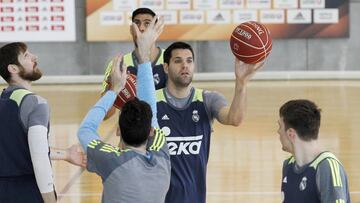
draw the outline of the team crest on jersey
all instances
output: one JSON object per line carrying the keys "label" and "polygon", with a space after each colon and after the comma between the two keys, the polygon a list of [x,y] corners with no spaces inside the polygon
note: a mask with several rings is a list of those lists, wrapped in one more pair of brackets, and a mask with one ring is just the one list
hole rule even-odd
{"label": "team crest on jersey", "polygon": [[192,119],[194,122],[198,122],[200,119],[200,117],[197,110],[194,110],[193,112]]}
{"label": "team crest on jersey", "polygon": [[307,183],[307,177],[304,176],[301,181],[299,185],[299,187],[300,191],[304,191],[306,189]]}
{"label": "team crest on jersey", "polygon": [[157,73],[153,75],[155,85],[158,85],[160,82],[160,78],[158,73]]}

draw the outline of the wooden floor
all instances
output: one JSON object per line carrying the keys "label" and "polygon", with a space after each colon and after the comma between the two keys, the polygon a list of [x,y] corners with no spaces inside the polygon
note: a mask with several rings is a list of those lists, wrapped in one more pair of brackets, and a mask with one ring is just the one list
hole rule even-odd
{"label": "wooden floor", "polygon": [[[207,202],[211,203],[224,202],[233,203],[237,202],[258,203],[262,202],[273,203],[281,202],[280,191],[282,161],[289,155],[282,151],[277,130],[278,109],[287,100],[299,98],[306,98],[315,101],[322,109],[322,125],[320,131],[320,141],[323,146],[337,155],[345,167],[349,179],[352,203],[360,203],[360,81],[251,81],[248,90],[248,104],[245,122],[238,128],[222,126],[218,123],[214,123],[214,132],[212,136],[211,147],[207,178]],[[51,146],[66,147],[77,142],[76,134],[78,126],[89,108],[95,103],[99,96],[100,85],[71,85],[67,86],[33,86],[36,92],[48,99],[51,106]],[[59,203],[100,202],[102,187],[100,178],[95,175],[63,162],[55,162],[53,166],[56,180],[57,191],[61,199]],[[233,93],[233,82],[212,82],[210,83],[196,83],[195,86],[221,92],[230,100]],[[103,123],[100,129],[103,138],[114,144],[119,141],[114,135],[115,118]]]}

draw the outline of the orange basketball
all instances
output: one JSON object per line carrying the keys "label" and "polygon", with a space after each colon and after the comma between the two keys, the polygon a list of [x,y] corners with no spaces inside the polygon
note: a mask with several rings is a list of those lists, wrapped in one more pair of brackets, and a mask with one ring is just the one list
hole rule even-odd
{"label": "orange basketball", "polygon": [[115,107],[119,109],[121,109],[124,104],[128,101],[132,99],[136,96],[136,76],[132,74],[129,74],[127,77],[126,83],[124,88],[120,91],[113,105]]}
{"label": "orange basketball", "polygon": [[232,52],[239,60],[249,64],[254,64],[263,60],[270,54],[272,47],[272,39],[269,31],[263,24],[253,21],[248,21],[237,26],[232,33],[230,40],[230,45]]}

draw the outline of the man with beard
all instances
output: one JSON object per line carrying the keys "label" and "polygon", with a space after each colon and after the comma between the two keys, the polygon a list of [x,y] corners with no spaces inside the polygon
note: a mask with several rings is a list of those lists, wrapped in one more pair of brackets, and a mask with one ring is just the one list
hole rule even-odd
{"label": "man with beard", "polygon": [[2,91],[0,101],[0,161],[1,165],[0,170],[0,202],[26,203],[56,202],[56,195],[54,187],[51,165],[49,158],[57,160],[65,160],[76,165],[85,166],[85,158],[79,148],[79,146],[74,145],[66,150],[56,149],[52,148],[49,156],[48,134],[49,126],[49,107],[45,99],[31,92],[31,82],[40,79],[42,75],[41,71],[37,66],[37,56],[28,51],[26,44],[19,42],[15,42],[6,45],[0,48],[0,74],[9,86]]}
{"label": "man with beard", "polygon": [[206,203],[206,170],[208,159],[210,144],[210,137],[212,129],[211,125],[214,117],[223,125],[228,125],[239,126],[244,116],[246,100],[246,84],[260,67],[262,67],[263,62],[256,64],[246,64],[236,60],[235,63],[235,87],[234,96],[230,107],[224,97],[218,93],[203,90],[192,87],[191,83],[195,66],[194,61],[194,53],[190,45],[183,42],[175,42],[168,47],[164,53],[164,69],[168,76],[166,88],[157,90],[157,117],[159,125],[166,135],[171,159],[171,181],[169,190],[166,199],[166,203],[180,203],[187,202]]}

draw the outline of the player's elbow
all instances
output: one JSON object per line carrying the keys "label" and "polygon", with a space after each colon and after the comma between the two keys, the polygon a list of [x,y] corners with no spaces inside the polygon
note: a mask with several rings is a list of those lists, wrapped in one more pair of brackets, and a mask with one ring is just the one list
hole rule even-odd
{"label": "player's elbow", "polygon": [[238,122],[234,122],[232,125],[235,127],[237,127],[241,125],[242,123],[242,121],[236,121]]}
{"label": "player's elbow", "polygon": [[231,120],[230,125],[235,126],[233,127],[237,127],[241,125],[243,121],[243,119],[241,116],[240,118],[236,118]]}
{"label": "player's elbow", "polygon": [[116,109],[113,105],[110,109],[110,111],[109,109],[105,116],[103,120],[107,120],[113,116],[116,112]]}

